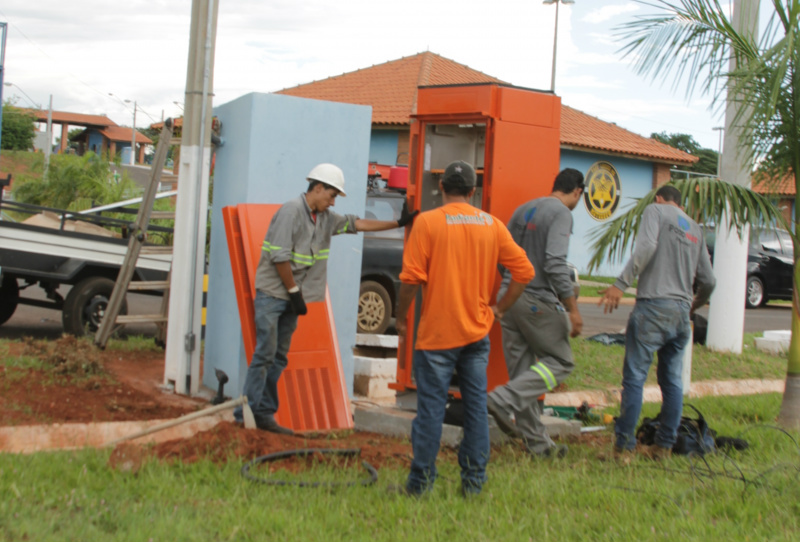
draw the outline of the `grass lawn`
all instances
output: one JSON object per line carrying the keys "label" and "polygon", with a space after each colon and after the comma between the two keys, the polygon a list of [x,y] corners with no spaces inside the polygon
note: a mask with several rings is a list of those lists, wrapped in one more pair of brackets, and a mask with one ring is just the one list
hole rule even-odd
{"label": "grass lawn", "polygon": [[[694,345],[692,363],[692,381],[752,379],[768,379],[785,378],[788,360],[784,357],[771,355],[756,350],[754,344],[755,334],[745,334],[743,353],[739,355],[713,352],[704,346]],[[601,389],[620,386],[622,378],[622,366],[624,355],[624,347],[615,345],[609,346],[580,337],[571,340],[573,351],[576,361],[576,368],[565,382],[565,387],[570,390]],[[653,366],[648,379],[648,384],[656,384],[656,373]]]}
{"label": "grass lawn", "polygon": [[[794,541],[800,539],[800,486],[797,482],[799,460],[797,443],[789,436],[766,426],[779,412],[779,394],[730,398],[709,398],[693,401],[720,434],[745,437],[751,445],[748,451],[710,455],[706,461],[675,457],[659,464],[638,457],[627,467],[597,458],[608,449],[608,438],[591,437],[571,445],[567,459],[534,462],[510,445],[493,450],[488,481],[481,496],[467,501],[460,497],[458,469],[454,462],[440,463],[440,477],[432,494],[419,500],[388,494],[387,486],[405,480],[406,468],[381,469],[376,485],[334,489],[318,489],[254,484],[240,476],[241,461],[235,460],[220,467],[207,461],[189,465],[149,461],[136,473],[114,471],[107,466],[108,450],[10,455],[0,454],[0,540],[144,540],[330,540],[365,541],[426,540],[514,541],[747,540]],[[312,476],[329,479],[363,479],[361,470],[319,467]],[[645,405],[644,415],[654,416],[658,405]],[[291,479],[292,475],[282,471],[273,475]]]}

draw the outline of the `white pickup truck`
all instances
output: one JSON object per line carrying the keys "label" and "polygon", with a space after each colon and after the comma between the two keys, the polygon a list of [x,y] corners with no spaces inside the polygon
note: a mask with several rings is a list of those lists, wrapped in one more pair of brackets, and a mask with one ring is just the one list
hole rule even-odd
{"label": "white pickup truck", "polygon": [[[10,319],[19,304],[33,305],[61,311],[64,331],[79,336],[96,331],[102,318],[128,247],[127,233],[135,215],[128,221],[102,216],[102,211],[84,214],[7,201],[0,199],[0,326]],[[171,265],[171,254],[145,254],[145,249],[137,262],[134,280],[165,280]],[[26,289],[37,285],[45,291],[48,300],[26,298],[23,294]],[[150,225],[148,237],[171,233],[173,229]],[[64,299],[57,290],[63,284],[72,286]],[[127,308],[124,302],[121,313],[126,313]],[[41,217],[36,219],[26,221],[25,217]]]}

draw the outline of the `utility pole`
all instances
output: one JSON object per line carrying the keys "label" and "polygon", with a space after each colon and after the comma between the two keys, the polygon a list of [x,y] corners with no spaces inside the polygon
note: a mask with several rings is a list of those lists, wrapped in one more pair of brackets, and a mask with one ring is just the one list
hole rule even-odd
{"label": "utility pole", "polygon": [[[4,83],[4,60],[7,29],[7,23],[3,22],[0,22],[0,127],[2,126],[2,106],[3,102],[2,98]],[[2,136],[2,130],[0,129],[0,141]]]}
{"label": "utility pole", "polygon": [[171,273],[164,383],[168,386],[174,386],[175,393],[198,393],[200,382],[200,343],[202,295],[205,255],[212,111],[214,48],[217,22],[218,0],[193,0],[191,20],[188,64],[185,95],[185,108],[180,155],[172,269]]}
{"label": "utility pole", "polygon": [[136,141],[136,115],[137,103],[134,99],[133,118],[132,135],[131,146],[131,150],[130,165],[135,165]]}
{"label": "utility pole", "polygon": [[47,120],[46,135],[47,143],[44,150],[44,176],[46,180],[49,167],[52,143],[52,126],[53,98],[51,94],[50,96]]}
{"label": "utility pole", "polygon": [[[745,229],[741,238],[735,229],[728,229],[726,215],[721,224],[717,225],[713,266],[716,279],[716,288],[710,299],[708,330],[706,344],[710,349],[725,352],[742,353],[743,339],[749,230]],[[724,152],[721,156],[720,177],[726,181],[743,186],[750,186],[752,164],[745,160],[745,153],[740,152],[742,137],[742,127],[735,125],[734,121],[740,102],[729,89],[726,107],[724,141]],[[757,36],[759,0],[734,0],[733,27],[743,35]],[[736,71],[735,57],[731,54],[730,71]]]}

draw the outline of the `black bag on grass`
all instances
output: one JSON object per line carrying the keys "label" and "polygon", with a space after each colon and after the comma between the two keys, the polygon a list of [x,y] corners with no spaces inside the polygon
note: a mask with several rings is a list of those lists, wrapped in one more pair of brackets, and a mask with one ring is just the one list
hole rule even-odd
{"label": "black bag on grass", "polygon": [[[702,414],[693,405],[683,405],[693,409],[697,414],[697,418],[682,416],[678,430],[677,439],[672,449],[673,454],[683,455],[696,454],[703,455],[715,451],[716,447],[715,442],[716,432],[710,428]],[[638,442],[645,445],[655,445],[655,436],[660,424],[659,415],[654,418],[645,418],[635,434]]]}

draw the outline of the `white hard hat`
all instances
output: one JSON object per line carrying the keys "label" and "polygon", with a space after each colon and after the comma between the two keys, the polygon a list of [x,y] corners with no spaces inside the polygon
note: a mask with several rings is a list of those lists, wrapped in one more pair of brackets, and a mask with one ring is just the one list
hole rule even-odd
{"label": "white hard hat", "polygon": [[338,190],[342,196],[346,196],[344,189],[345,180],[343,172],[338,166],[328,163],[322,163],[317,165],[311,170],[307,176],[307,181],[318,181],[323,183]]}

